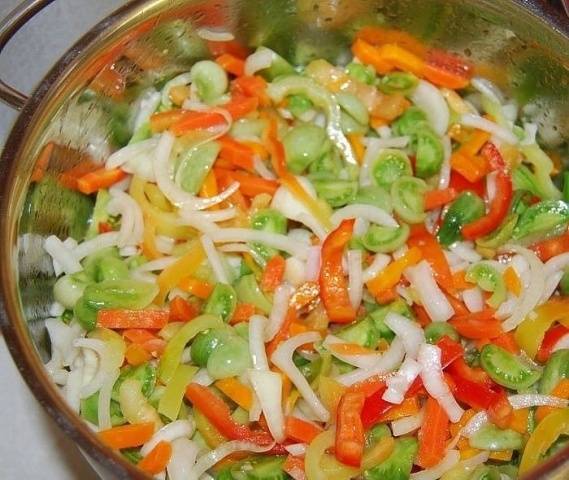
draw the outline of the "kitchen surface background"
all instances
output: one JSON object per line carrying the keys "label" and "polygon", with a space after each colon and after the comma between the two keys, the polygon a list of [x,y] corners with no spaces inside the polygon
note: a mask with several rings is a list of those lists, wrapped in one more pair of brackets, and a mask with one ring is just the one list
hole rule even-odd
{"label": "kitchen surface background", "polygon": [[[45,480],[97,480],[96,476],[74,444],[62,434],[31,394],[15,367],[0,334],[0,429],[2,436],[0,443],[0,480]],[[91,27],[122,4],[124,0],[56,0],[20,31],[6,48],[0,60],[0,74],[3,80],[25,92],[30,92],[49,69],[74,42]],[[17,114],[0,102],[0,151]],[[22,0],[0,0],[0,19],[4,19]]]}

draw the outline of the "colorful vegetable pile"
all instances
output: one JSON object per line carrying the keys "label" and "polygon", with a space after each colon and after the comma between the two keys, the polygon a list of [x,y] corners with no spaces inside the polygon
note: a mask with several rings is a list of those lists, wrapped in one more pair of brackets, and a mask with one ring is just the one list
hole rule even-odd
{"label": "colorful vegetable pile", "polygon": [[133,84],[116,68],[102,70],[79,99],[108,113],[112,150],[99,159],[84,152],[79,164],[54,176],[47,167],[59,144],[50,142],[38,158],[28,209],[30,216],[55,189],[74,206],[54,213],[55,221],[67,222],[67,238],[50,235],[43,242],[57,276],[50,318],[46,322],[53,354],[46,367],[70,404],[107,444],[156,478],[197,479],[206,473],[217,479],[400,480],[516,478],[567,445],[569,433],[569,200],[553,180],[559,165],[536,142],[536,125],[489,80],[476,76],[474,66],[454,54],[427,48],[405,33],[368,26],[355,35],[350,63],[336,66],[320,58],[298,67],[264,46],[250,53],[227,34],[208,39],[213,58],[195,62],[189,69],[158,76],[161,55],[127,48],[125,58],[155,83]]}

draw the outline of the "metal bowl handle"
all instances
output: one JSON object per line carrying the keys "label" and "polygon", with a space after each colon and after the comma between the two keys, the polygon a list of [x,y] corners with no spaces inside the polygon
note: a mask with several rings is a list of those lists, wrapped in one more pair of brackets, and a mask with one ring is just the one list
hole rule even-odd
{"label": "metal bowl handle", "polygon": [[[6,46],[23,25],[24,25],[37,13],[55,0],[27,0],[19,5],[6,16],[0,23],[0,55]],[[28,100],[28,96],[6,83],[0,77],[0,99],[8,105],[17,110],[21,110]]]}

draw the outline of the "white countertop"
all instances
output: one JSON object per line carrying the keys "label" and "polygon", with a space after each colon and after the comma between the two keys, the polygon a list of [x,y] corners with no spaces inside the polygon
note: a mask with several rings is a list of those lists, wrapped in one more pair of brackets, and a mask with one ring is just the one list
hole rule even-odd
{"label": "white countertop", "polygon": [[[65,437],[31,394],[17,370],[7,350],[4,340],[0,336],[0,429],[3,439],[0,443],[0,480],[30,480],[43,479],[71,480],[80,478],[84,480],[96,480],[97,477],[72,442]],[[124,0],[56,0],[24,28],[6,48],[5,53],[0,60],[0,74],[4,80],[28,93],[59,57],[91,26],[122,4]],[[17,114],[0,102],[0,150]],[[0,0],[0,19],[5,17],[21,0]]]}

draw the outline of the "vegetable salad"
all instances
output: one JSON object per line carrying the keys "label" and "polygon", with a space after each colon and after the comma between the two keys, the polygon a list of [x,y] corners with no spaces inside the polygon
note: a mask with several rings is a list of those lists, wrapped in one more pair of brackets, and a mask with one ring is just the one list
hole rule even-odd
{"label": "vegetable salad", "polygon": [[[102,441],[155,478],[293,480],[514,479],[565,446],[569,438],[569,183],[559,178],[558,159],[541,148],[531,116],[460,56],[425,46],[407,34],[379,27],[365,27],[356,33],[349,62],[335,65],[321,58],[295,66],[266,46],[249,52],[226,32],[200,31],[208,46],[188,69],[160,74],[160,51],[133,50],[99,73],[78,100],[109,114],[111,151],[83,155],[81,163],[55,176],[45,171],[58,142],[47,143],[38,160],[27,208],[29,216],[55,191],[71,205],[53,213],[52,221],[67,225],[66,236],[48,236],[43,242],[58,277],[53,289],[55,300],[46,324],[51,342],[51,358],[46,367],[70,404],[97,433]],[[152,82],[131,84],[119,64],[127,60]]]}

